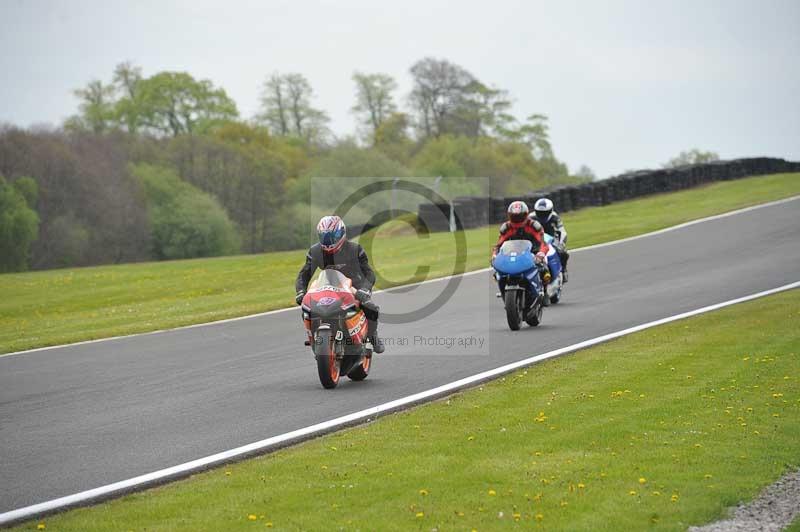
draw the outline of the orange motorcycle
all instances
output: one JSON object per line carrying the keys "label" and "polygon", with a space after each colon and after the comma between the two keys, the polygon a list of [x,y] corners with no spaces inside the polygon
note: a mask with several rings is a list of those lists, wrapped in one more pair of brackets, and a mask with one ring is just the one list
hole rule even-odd
{"label": "orange motorcycle", "polygon": [[323,387],[327,389],[335,388],[339,382],[341,375],[347,375],[351,380],[358,381],[364,380],[368,376],[372,361],[372,348],[367,335],[367,320],[358,300],[354,296],[355,292],[350,279],[337,270],[327,269],[321,271],[319,275],[311,284],[302,301],[302,314],[307,338],[305,344],[311,346],[316,360],[319,378]]}

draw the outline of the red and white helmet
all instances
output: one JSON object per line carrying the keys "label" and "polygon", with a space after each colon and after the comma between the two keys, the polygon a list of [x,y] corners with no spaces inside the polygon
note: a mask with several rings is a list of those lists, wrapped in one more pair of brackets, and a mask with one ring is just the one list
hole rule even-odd
{"label": "red and white helmet", "polygon": [[507,210],[508,221],[512,223],[519,223],[525,221],[529,213],[529,209],[526,203],[522,201],[513,201],[509,206]]}
{"label": "red and white helmet", "polygon": [[342,247],[346,239],[346,227],[343,221],[339,216],[332,215],[321,218],[317,226],[317,231],[321,247],[327,253],[334,253]]}

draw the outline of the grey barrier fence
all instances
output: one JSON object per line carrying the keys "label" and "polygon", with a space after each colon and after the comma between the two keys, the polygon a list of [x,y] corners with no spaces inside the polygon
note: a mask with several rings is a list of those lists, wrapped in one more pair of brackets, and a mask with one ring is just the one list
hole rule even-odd
{"label": "grey barrier fence", "polygon": [[776,158],[759,157],[721,161],[664,169],[635,171],[606,179],[577,185],[569,185],[534,191],[511,197],[457,197],[450,203],[424,203],[419,205],[418,214],[419,220],[432,232],[448,231],[453,221],[457,229],[470,229],[504,221],[506,217],[506,209],[510,202],[521,199],[532,209],[536,200],[542,197],[548,197],[554,202],[556,210],[561,213],[591,206],[600,206],[624,200],[660,193],[690,188],[713,182],[731,180],[749,176],[793,172],[800,172],[800,163]]}

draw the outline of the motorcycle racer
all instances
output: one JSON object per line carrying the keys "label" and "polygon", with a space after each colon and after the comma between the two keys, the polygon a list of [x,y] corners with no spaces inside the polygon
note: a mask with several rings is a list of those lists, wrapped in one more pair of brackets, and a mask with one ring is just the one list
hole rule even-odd
{"label": "motorcycle racer", "polygon": [[[536,256],[541,278],[546,286],[551,277],[545,257],[550,248],[544,240],[542,225],[536,220],[529,218],[529,210],[527,204],[522,201],[513,201],[507,209],[508,220],[501,225],[499,238],[493,249],[493,256],[496,255],[501,245],[508,240],[529,240],[532,244],[532,251]],[[547,293],[545,289],[545,300],[548,301]]]}
{"label": "motorcycle racer", "polygon": [[346,225],[339,216],[332,215],[321,218],[317,226],[319,241],[308,250],[305,261],[296,278],[296,304],[301,304],[309,283],[317,269],[336,269],[351,280],[356,291],[355,296],[360,302],[368,323],[368,334],[374,353],[382,353],[385,347],[377,334],[379,307],[371,300],[372,288],[375,282],[375,274],[370,265],[367,254],[360,244],[346,240]]}
{"label": "motorcycle racer", "polygon": [[554,240],[553,244],[559,255],[562,267],[564,282],[566,283],[568,279],[567,268],[567,262],[569,258],[569,253],[566,248],[567,238],[567,232],[561,218],[554,209],[554,203],[548,198],[539,198],[534,205],[534,213],[529,216],[531,219],[540,223],[544,232],[552,236]]}

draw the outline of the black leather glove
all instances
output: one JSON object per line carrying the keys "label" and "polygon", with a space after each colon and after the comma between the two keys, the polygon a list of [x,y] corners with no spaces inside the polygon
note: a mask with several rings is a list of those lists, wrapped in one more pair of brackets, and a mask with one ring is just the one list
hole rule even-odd
{"label": "black leather glove", "polygon": [[358,289],[355,294],[356,299],[360,302],[363,303],[370,300],[371,298],[371,292],[368,290],[362,289]]}
{"label": "black leather glove", "polygon": [[298,291],[295,298],[296,304],[299,305],[301,304],[304,297],[306,293],[305,291]]}

